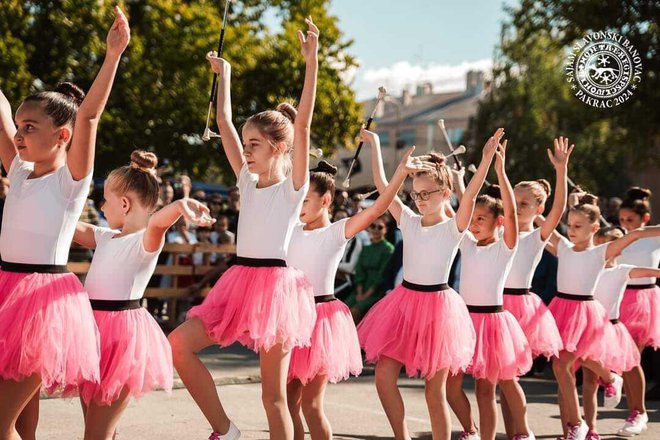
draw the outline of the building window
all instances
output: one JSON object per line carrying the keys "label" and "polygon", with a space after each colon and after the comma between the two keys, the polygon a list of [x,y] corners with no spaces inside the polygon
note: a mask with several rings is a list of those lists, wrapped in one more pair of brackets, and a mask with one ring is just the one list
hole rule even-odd
{"label": "building window", "polygon": [[414,145],[416,140],[416,134],[415,130],[411,129],[403,130],[399,131],[397,146],[398,148],[402,148]]}
{"label": "building window", "polygon": [[380,139],[380,142],[382,146],[389,146],[390,144],[390,137],[389,132],[385,131],[383,132],[377,133]]}
{"label": "building window", "polygon": [[465,130],[461,128],[451,128],[449,129],[448,130],[448,134],[450,141],[451,139],[452,144],[456,144],[460,142],[464,136]]}

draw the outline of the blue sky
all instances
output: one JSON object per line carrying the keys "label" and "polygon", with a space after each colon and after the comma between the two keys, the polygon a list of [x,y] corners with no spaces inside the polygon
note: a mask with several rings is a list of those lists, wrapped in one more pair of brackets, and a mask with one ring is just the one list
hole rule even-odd
{"label": "blue sky", "polygon": [[517,5],[519,0],[469,0],[459,1],[437,0],[332,0],[331,13],[340,19],[340,27],[347,37],[355,40],[350,51],[360,59],[361,67],[355,74],[354,86],[360,99],[368,98],[375,94],[378,84],[384,83],[391,94],[398,95],[405,86],[411,87],[418,81],[432,81],[435,90],[455,90],[464,87],[464,73],[471,68],[489,69],[495,46],[499,40],[501,24],[506,15],[503,9],[504,5]]}

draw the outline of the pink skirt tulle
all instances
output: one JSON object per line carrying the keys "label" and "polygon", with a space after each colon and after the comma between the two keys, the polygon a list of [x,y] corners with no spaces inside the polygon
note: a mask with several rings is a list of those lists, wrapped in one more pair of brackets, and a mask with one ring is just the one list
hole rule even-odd
{"label": "pink skirt tulle", "polygon": [[357,376],[362,372],[362,358],[356,328],[349,308],[342,302],[337,300],[316,304],[317,319],[312,335],[310,347],[294,348],[292,352],[288,376],[289,381],[296,379],[306,384],[319,375],[326,375],[329,382],[334,383],[347,379],[351,374]]}
{"label": "pink skirt tulle", "polygon": [[301,271],[290,267],[253,267],[234,265],[223,274],[202,304],[194,307],[188,313],[188,319],[196,318],[201,320],[209,337],[223,347],[238,342],[257,352],[262,349],[267,350],[280,343],[285,351],[294,347],[309,346],[316,318],[313,289]]}
{"label": "pink skirt tulle", "polygon": [[627,329],[621,321],[616,323],[608,323],[607,330],[608,345],[607,349],[608,355],[608,360],[605,365],[611,370],[621,374],[630,370],[640,364],[640,353],[635,343]]}
{"label": "pink skirt tulle", "polygon": [[358,334],[361,346],[365,349],[367,362],[376,363],[382,355],[404,364],[408,377],[419,375],[427,379],[432,378],[438,370],[447,369],[453,374],[463,371],[468,367],[474,353],[475,333],[470,324],[469,314],[462,298],[452,289],[435,292],[419,292],[400,285],[372,307],[358,327]]}
{"label": "pink skirt tulle", "polygon": [[32,375],[38,374],[46,391],[50,394],[74,395],[79,385],[86,381],[99,382],[99,336],[87,294],[75,274],[22,273],[0,271],[0,297],[4,298],[0,304],[0,379],[21,381]]}
{"label": "pink skirt tulle", "polygon": [[93,311],[100,332],[101,350],[100,372],[101,376],[100,384],[86,382],[81,386],[80,395],[88,405],[91,401],[99,405],[109,405],[118,399],[122,391],[126,389],[131,397],[139,398],[150,391],[160,388],[170,392],[173,384],[173,372],[171,348],[166,337],[154,319],[145,308],[120,311]]}
{"label": "pink skirt tulle", "polygon": [[495,385],[502,380],[511,380],[528,372],[532,366],[532,353],[526,338],[520,326],[512,314],[505,310],[497,313],[469,313],[476,333],[476,345],[471,364],[467,372],[477,379],[486,379]]}
{"label": "pink skirt tulle", "polygon": [[607,354],[608,336],[606,332],[606,327],[609,322],[606,311],[600,302],[594,300],[582,301],[555,297],[550,304],[549,308],[554,317],[566,351],[573,353],[578,359],[599,361],[604,364],[608,363]]}
{"label": "pink skirt tulle", "polygon": [[510,312],[516,319],[520,325],[528,341],[534,357],[544,355],[546,358],[557,357],[563,346],[561,336],[559,333],[555,320],[550,311],[538,295],[531,292],[529,294],[521,295],[515,295],[505,294],[503,305],[504,309]]}
{"label": "pink skirt tulle", "polygon": [[633,339],[638,346],[650,346],[657,350],[660,348],[660,288],[656,286],[646,289],[626,289],[620,309],[620,320],[625,324]]}

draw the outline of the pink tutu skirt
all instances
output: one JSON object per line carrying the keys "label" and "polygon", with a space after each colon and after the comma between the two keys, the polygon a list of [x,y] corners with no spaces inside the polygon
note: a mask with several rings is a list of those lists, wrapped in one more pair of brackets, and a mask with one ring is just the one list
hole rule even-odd
{"label": "pink tutu skirt", "polygon": [[191,308],[187,315],[189,319],[194,318],[200,319],[209,337],[222,347],[238,342],[257,352],[262,349],[267,350],[280,343],[285,350],[309,345],[316,318],[313,289],[301,271],[290,267],[254,267],[239,265],[234,265],[223,274],[202,304]]}
{"label": "pink tutu skirt", "polygon": [[537,357],[542,355],[548,358],[557,357],[563,346],[562,340],[554,318],[551,312],[538,295],[531,292],[529,294],[519,295],[505,294],[503,305],[504,309],[510,312],[516,319],[520,325],[527,339],[531,349],[533,357]]}
{"label": "pink tutu skirt", "polygon": [[474,353],[475,339],[474,329],[470,326],[469,314],[463,300],[454,290],[450,289],[434,292],[420,292],[399,285],[371,308],[358,327],[358,334],[361,346],[365,349],[367,362],[376,363],[382,355],[404,364],[408,376],[412,377],[418,375],[430,380],[438,370],[447,369],[453,374],[463,371],[468,367]]}
{"label": "pink tutu skirt", "polygon": [[656,349],[660,349],[660,288],[655,286],[647,289],[626,289],[620,309],[620,320],[625,324],[633,339],[638,346],[650,346]]}
{"label": "pink tutu skirt", "polygon": [[21,381],[34,374],[38,374],[46,391],[50,394],[74,395],[81,383],[88,381],[99,382],[99,336],[87,294],[77,277],[70,273],[21,273],[0,271],[0,330],[0,378],[6,380]]}
{"label": "pink tutu skirt", "polygon": [[80,391],[81,396],[86,403],[94,402],[99,405],[108,405],[117,400],[125,388],[132,397],[138,398],[152,390],[159,388],[171,392],[173,380],[173,372],[171,348],[166,337],[152,316],[143,308],[118,311],[105,311],[95,310],[94,314],[100,333],[101,349],[100,372],[100,384],[87,382],[83,384]]}
{"label": "pink tutu skirt", "polygon": [[606,311],[600,302],[593,300],[577,300],[555,297],[550,304],[549,308],[554,317],[566,351],[573,353],[579,359],[587,359],[601,362],[607,365],[607,351],[608,341],[612,342],[606,331],[606,327],[609,322]]}
{"label": "pink tutu skirt", "polygon": [[362,372],[362,358],[356,328],[349,308],[342,302],[338,300],[333,300],[316,304],[317,319],[313,330],[310,347],[293,348],[288,375],[288,381],[296,379],[306,384],[312,380],[318,375],[326,375],[329,382],[334,383],[348,378],[351,374],[357,376]]}
{"label": "pink tutu skirt", "polygon": [[532,366],[532,355],[530,347],[522,329],[512,314],[506,311],[491,313],[479,313],[469,312],[476,334],[476,345],[471,364],[467,371],[476,379],[486,379],[495,385],[502,380],[511,380],[528,372]]}
{"label": "pink tutu skirt", "polygon": [[640,353],[637,346],[631,336],[625,325],[620,321],[615,323],[608,323],[607,329],[608,339],[607,355],[608,359],[605,365],[611,370],[621,374],[630,370],[640,364]]}

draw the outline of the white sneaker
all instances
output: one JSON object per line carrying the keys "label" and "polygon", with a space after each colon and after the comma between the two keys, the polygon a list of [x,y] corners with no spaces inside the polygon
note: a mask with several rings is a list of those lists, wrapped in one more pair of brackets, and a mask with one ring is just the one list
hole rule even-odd
{"label": "white sneaker", "polygon": [[513,440],[536,440],[536,439],[535,435],[531,432],[528,432],[530,433],[526,435],[520,434],[514,435]]}
{"label": "white sneaker", "polygon": [[234,423],[230,421],[230,425],[227,433],[223,434],[218,433],[214,431],[210,436],[208,440],[236,440],[240,438],[241,434],[240,430],[236,427]]}
{"label": "white sneaker", "polygon": [[622,391],[623,381],[622,377],[616,374],[612,373],[614,380],[610,383],[605,385],[604,407],[610,409],[616,408],[620,402],[622,397]]}
{"label": "white sneaker", "polygon": [[623,427],[618,431],[618,435],[629,437],[635,436],[640,434],[647,429],[648,417],[647,413],[641,413],[638,411],[632,411],[630,415],[627,419]]}
{"label": "white sneaker", "polygon": [[460,434],[459,439],[460,440],[481,440],[481,438],[478,432],[465,432],[465,431]]}
{"label": "white sneaker", "polygon": [[571,426],[569,424],[569,430],[565,440],[585,440],[588,433],[589,429],[586,423],[583,420],[580,424]]}

